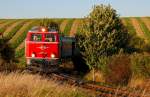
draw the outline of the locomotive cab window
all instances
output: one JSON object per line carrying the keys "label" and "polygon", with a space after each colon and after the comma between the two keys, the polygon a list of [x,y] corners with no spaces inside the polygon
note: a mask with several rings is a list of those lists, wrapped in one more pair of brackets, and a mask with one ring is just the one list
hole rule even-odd
{"label": "locomotive cab window", "polygon": [[45,34],[45,42],[55,42],[56,40],[56,35],[52,34]]}
{"label": "locomotive cab window", "polygon": [[31,39],[29,40],[38,42],[42,41],[42,34],[31,34]]}

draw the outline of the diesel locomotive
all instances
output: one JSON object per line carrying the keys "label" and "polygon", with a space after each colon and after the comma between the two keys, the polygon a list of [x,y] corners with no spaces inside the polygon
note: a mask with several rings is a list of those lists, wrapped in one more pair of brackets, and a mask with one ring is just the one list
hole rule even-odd
{"label": "diesel locomotive", "polygon": [[52,68],[54,66],[58,66],[60,64],[61,60],[66,58],[70,58],[74,55],[74,51],[76,47],[75,44],[75,37],[63,36],[59,34],[59,32],[54,29],[51,29],[47,27],[37,26],[28,31],[25,41],[25,54],[27,66],[31,66],[30,67],[36,64],[37,65],[36,63],[40,63],[37,67],[43,68],[43,67],[47,69]]}

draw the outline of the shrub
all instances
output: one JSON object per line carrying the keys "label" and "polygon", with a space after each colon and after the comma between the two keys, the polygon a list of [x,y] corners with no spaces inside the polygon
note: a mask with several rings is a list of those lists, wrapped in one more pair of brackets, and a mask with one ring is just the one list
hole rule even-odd
{"label": "shrub", "polygon": [[14,58],[15,54],[15,52],[13,48],[11,48],[10,44],[6,44],[5,42],[7,41],[2,39],[0,41],[0,46],[1,44],[0,48],[1,46],[0,51],[0,71],[12,71],[17,69],[17,67],[15,63],[12,61],[16,58]]}
{"label": "shrub", "polygon": [[2,44],[3,46],[0,51],[1,57],[1,58],[7,62],[9,62],[14,59],[15,52],[13,48],[10,47],[10,44],[6,44],[4,43]]}
{"label": "shrub", "polygon": [[130,64],[131,66],[130,61],[130,59],[128,55],[122,54],[117,55],[113,56],[109,64],[108,65],[109,72],[107,73],[106,78],[106,82],[111,83],[109,84],[122,85],[127,85],[131,76],[132,72],[131,71]]}

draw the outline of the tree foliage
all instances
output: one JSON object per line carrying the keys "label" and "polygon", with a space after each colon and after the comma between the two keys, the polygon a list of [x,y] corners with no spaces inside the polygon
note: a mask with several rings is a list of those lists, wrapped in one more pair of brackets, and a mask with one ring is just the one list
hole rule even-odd
{"label": "tree foliage", "polygon": [[117,53],[122,49],[124,52],[128,45],[129,36],[126,29],[123,25],[119,17],[119,16],[113,8],[109,5],[97,5],[96,7],[95,5],[92,11],[88,16],[84,18],[81,29],[80,33],[77,33],[77,43],[80,49],[80,50],[84,57],[87,64],[91,67],[97,67],[101,66],[107,62],[107,57]]}

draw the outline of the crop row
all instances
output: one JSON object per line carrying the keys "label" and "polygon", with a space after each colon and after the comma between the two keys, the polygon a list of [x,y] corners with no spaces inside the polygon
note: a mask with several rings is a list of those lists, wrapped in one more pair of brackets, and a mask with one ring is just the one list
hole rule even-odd
{"label": "crop row", "polygon": [[8,42],[11,43],[12,47],[15,48],[22,42],[23,42],[29,29],[32,27],[35,21],[30,21],[25,24],[24,25],[15,35],[13,38],[12,36],[12,39]]}
{"label": "crop row", "polygon": [[11,25],[17,21],[19,20],[11,20],[9,21],[4,22],[6,23],[1,24],[0,29],[1,34],[2,33]]}
{"label": "crop row", "polygon": [[74,19],[69,19],[69,20],[65,28],[63,33],[65,34],[63,35],[69,35],[71,29]]}
{"label": "crop row", "polygon": [[133,25],[132,24],[131,20],[129,19],[131,18],[123,18],[126,24],[125,26],[127,27],[129,33],[130,33],[134,35],[136,35],[136,31]]}
{"label": "crop row", "polygon": [[4,37],[8,39],[11,39],[16,33],[24,24],[26,22],[22,21],[18,24],[13,28],[12,28],[10,32],[5,35],[5,34],[4,32]]}
{"label": "crop row", "polygon": [[150,31],[149,30],[145,24],[141,19],[142,18],[136,18],[140,25],[140,27],[144,33],[147,39],[150,41]]}

